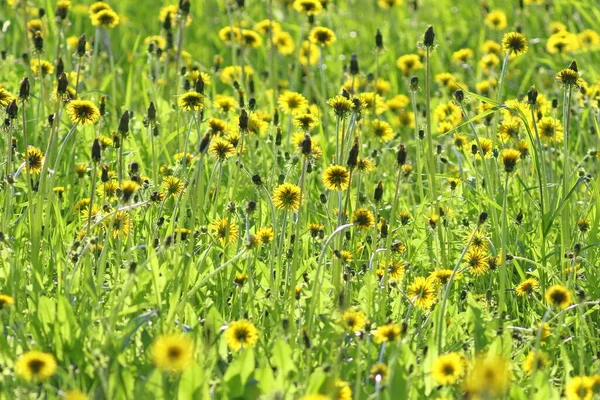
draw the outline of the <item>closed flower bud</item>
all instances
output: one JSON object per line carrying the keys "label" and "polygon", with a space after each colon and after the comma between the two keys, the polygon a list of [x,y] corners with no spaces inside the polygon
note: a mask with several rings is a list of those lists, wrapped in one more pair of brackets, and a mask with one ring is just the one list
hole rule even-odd
{"label": "closed flower bud", "polygon": [[155,121],[156,119],[156,109],[152,101],[150,104],[147,111],[147,117],[148,121]]}
{"label": "closed flower bud", "polygon": [[208,147],[210,142],[210,134],[206,133],[208,134],[205,134],[200,143],[199,147],[199,151],[200,153],[204,153]]}
{"label": "closed flower bud", "polygon": [[260,186],[263,184],[261,177],[257,174],[256,174],[252,176],[252,180],[255,185]]}
{"label": "closed flower bud", "polygon": [[358,138],[355,138],[354,144],[350,150],[347,162],[347,166],[351,169],[355,168],[356,167],[358,163],[358,159],[359,147]]}
{"label": "closed flower bud", "polygon": [[350,74],[353,75],[358,75],[360,71],[359,68],[358,59],[356,54],[352,54],[351,56],[350,65]]}
{"label": "closed flower bud", "polygon": [[22,100],[26,100],[29,98],[30,94],[30,85],[29,80],[26,76],[21,82],[20,84],[19,93],[19,99]]}
{"label": "closed flower bud", "polygon": [[301,143],[301,146],[302,154],[307,155],[309,155],[311,153],[312,149],[312,143],[310,135],[306,134],[305,134],[304,138]]}
{"label": "closed flower bud", "polygon": [[99,111],[100,115],[103,116],[106,114],[106,96],[101,96],[100,100]]}
{"label": "closed flower bud", "polygon": [[129,111],[126,110],[122,115],[119,124],[118,128],[118,132],[122,135],[126,135],[129,131],[129,127],[130,117]]}
{"label": "closed flower bud", "polygon": [[279,126],[279,113],[276,109],[273,115],[273,125],[277,126],[278,124]]}
{"label": "closed flower bud", "polygon": [[429,26],[426,31],[424,35],[424,38],[423,43],[425,47],[432,48],[434,45],[435,35],[434,31],[433,26]]}
{"label": "closed flower bud", "polygon": [[57,93],[62,95],[66,93],[68,85],[68,81],[67,76],[64,72],[58,77],[57,86]]}
{"label": "closed flower bud", "polygon": [[380,181],[377,186],[374,193],[374,201],[377,202],[381,201],[383,194],[383,190],[384,190],[382,181]]}
{"label": "closed flower bud", "polygon": [[248,80],[248,91],[252,96],[255,92],[255,87],[254,80],[251,75]]}
{"label": "closed flower bud", "polygon": [[100,162],[101,158],[101,148],[100,141],[96,138],[93,143],[91,151],[91,159],[95,162]]}
{"label": "closed flower bud", "polygon": [[478,224],[481,225],[485,223],[487,219],[488,215],[488,213],[486,212],[482,212],[479,217]]}
{"label": "closed flower bud", "polygon": [[575,60],[573,60],[568,68],[573,71],[578,72],[578,69],[577,64]]}
{"label": "closed flower bud", "polygon": [[454,97],[458,103],[462,103],[464,100],[464,94],[463,90],[459,89],[454,92]]}
{"label": "closed flower bud", "polygon": [[189,0],[180,0],[179,7],[179,13],[184,16],[185,16],[189,15],[190,11],[191,4]]}
{"label": "closed flower bud", "polygon": [[85,55],[86,49],[86,36],[87,35],[83,34],[78,38],[77,48],[76,52],[79,57],[83,57]]}
{"label": "closed flower bud", "polygon": [[532,85],[527,94],[528,102],[528,104],[533,105],[535,105],[537,101],[538,93],[537,89]]}
{"label": "closed flower bud", "polygon": [[165,31],[169,31],[172,29],[171,20],[171,12],[167,13],[163,22],[163,29],[167,30]]}
{"label": "closed flower bud", "polygon": [[238,123],[239,125],[240,132],[247,132],[248,128],[249,118],[247,113],[246,110],[242,109],[240,114]]}
{"label": "closed flower bud", "polygon": [[56,78],[59,78],[60,76],[64,71],[64,64],[62,60],[63,59],[59,57],[56,64],[55,70],[55,74]]}
{"label": "closed flower bud", "polygon": [[40,53],[43,51],[44,43],[43,38],[40,32],[38,31],[37,31],[33,39],[34,47],[36,51],[36,52]]}
{"label": "closed flower bud", "polygon": [[378,28],[377,31],[375,38],[375,44],[376,48],[381,50],[382,49],[384,48],[383,39],[381,32]]}
{"label": "closed flower bud", "polygon": [[406,163],[407,153],[404,145],[402,144],[400,144],[397,153],[397,158],[396,158],[398,166],[399,165],[403,165]]}
{"label": "closed flower bud", "polygon": [[12,100],[7,106],[6,111],[9,118],[10,119],[15,119],[17,118],[18,106],[16,100]]}

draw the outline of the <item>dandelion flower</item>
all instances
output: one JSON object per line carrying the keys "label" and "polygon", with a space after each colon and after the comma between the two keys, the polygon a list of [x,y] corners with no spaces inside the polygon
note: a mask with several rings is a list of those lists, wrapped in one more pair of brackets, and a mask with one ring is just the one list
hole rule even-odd
{"label": "dandelion flower", "polygon": [[297,114],[305,111],[308,106],[308,102],[304,96],[299,93],[287,91],[279,96],[278,101],[278,105],[281,110],[286,114]]}
{"label": "dandelion flower", "polygon": [[109,217],[104,220],[106,225],[114,238],[118,237],[123,238],[127,237],[133,228],[131,224],[130,217],[127,211],[117,211],[113,216]]}
{"label": "dandelion flower", "polygon": [[11,296],[3,294],[0,294],[0,310],[14,304],[14,300]]}
{"label": "dandelion flower", "polygon": [[34,74],[39,76],[40,75],[43,77],[50,75],[54,72],[54,66],[49,61],[45,60],[32,59],[30,65],[31,69]]}
{"label": "dandelion flower", "polygon": [[18,376],[27,381],[32,382],[39,382],[44,381],[56,374],[57,368],[57,364],[55,358],[52,354],[38,351],[27,351],[15,362],[15,371]]}
{"label": "dandelion flower", "polygon": [[396,64],[403,74],[403,75],[408,76],[414,73],[414,71],[420,69],[424,68],[424,64],[421,61],[419,56],[415,54],[408,54],[406,55],[400,56],[397,60]]}
{"label": "dandelion flower", "polygon": [[357,208],[352,215],[352,221],[355,226],[360,230],[364,230],[368,229],[374,225],[375,221],[374,217],[371,211],[365,208]]}
{"label": "dandelion flower", "polygon": [[370,370],[370,375],[373,380],[378,383],[385,381],[388,375],[388,368],[385,364],[381,363],[376,363],[378,364],[373,365]]}
{"label": "dandelion flower", "polygon": [[217,160],[222,161],[234,155],[235,153],[235,148],[231,142],[223,139],[219,139],[212,140],[209,149],[209,153],[217,159]]}
{"label": "dandelion flower", "polygon": [[96,13],[91,16],[91,21],[93,26],[103,28],[111,29],[115,27],[119,24],[120,20],[119,16],[114,10],[110,9],[106,9]]}
{"label": "dandelion flower", "polygon": [[322,179],[324,184],[327,189],[332,190],[346,190],[349,184],[350,174],[347,168],[337,165],[332,165],[327,168],[323,173]]}
{"label": "dandelion flower", "polygon": [[415,306],[420,309],[429,309],[434,303],[436,299],[436,287],[435,282],[433,279],[421,277],[416,277],[413,282],[409,285],[408,292],[408,296],[411,302],[413,302]]}
{"label": "dandelion flower", "polygon": [[289,55],[294,53],[295,48],[295,44],[294,40],[291,35],[287,32],[281,31],[283,32],[278,32],[274,34],[272,40],[278,52],[282,55]]}
{"label": "dandelion flower", "polygon": [[391,323],[386,325],[380,326],[377,328],[373,334],[373,340],[376,344],[380,344],[384,342],[391,342],[395,341],[401,337],[402,333],[401,327],[397,324]]}
{"label": "dandelion flower", "polygon": [[507,19],[506,15],[503,11],[495,10],[486,15],[484,21],[485,25],[492,29],[497,30],[502,30],[506,28],[507,24]]}
{"label": "dandelion flower", "polygon": [[529,352],[523,364],[523,371],[530,376],[534,371],[543,369],[550,365],[550,360],[548,356],[545,352],[539,351],[533,351]]}
{"label": "dandelion flower", "polygon": [[479,276],[484,274],[488,271],[489,267],[488,260],[488,256],[484,250],[478,249],[472,249],[465,254],[464,261],[468,266],[471,273],[475,276]]}
{"label": "dandelion flower", "polygon": [[254,346],[258,340],[258,331],[252,322],[243,319],[230,323],[225,332],[225,338],[228,346],[235,351],[239,351],[240,349]]}
{"label": "dandelion flower", "polygon": [[182,181],[178,178],[173,176],[168,176],[163,179],[161,186],[164,191],[165,191],[166,195],[170,195],[176,197],[183,191],[184,185]]}
{"label": "dandelion flower", "polygon": [[170,334],[162,335],[155,339],[152,345],[152,359],[155,366],[161,370],[174,375],[178,375],[185,371],[188,366],[193,362],[193,343],[186,335],[174,333],[176,334]]}
{"label": "dandelion flower", "polygon": [[557,285],[550,286],[546,291],[545,296],[546,302],[550,305],[560,309],[564,309],[571,304],[571,294],[569,290],[561,285]]}
{"label": "dandelion flower", "polygon": [[214,220],[210,223],[208,228],[211,232],[220,242],[223,247],[228,243],[233,245],[237,240],[239,236],[239,230],[238,226],[227,218],[219,218]]}
{"label": "dandelion flower", "polygon": [[351,100],[341,95],[338,95],[328,100],[328,104],[332,109],[335,115],[340,118],[344,118],[349,115],[353,108],[353,104]]}
{"label": "dandelion flower", "polygon": [[394,132],[390,124],[384,121],[378,119],[374,119],[371,123],[371,131],[374,136],[378,138],[380,142],[387,142],[391,140],[394,136]]}
{"label": "dandelion flower", "polygon": [[521,152],[515,149],[504,149],[501,153],[501,159],[503,163],[505,172],[510,173],[514,172],[515,167],[517,163],[520,160]]}
{"label": "dandelion flower", "polygon": [[354,309],[348,309],[342,314],[341,319],[342,324],[348,331],[353,332],[358,332],[363,330],[366,325],[367,321],[365,315],[361,311]]}
{"label": "dandelion flower", "polygon": [[451,385],[461,378],[464,373],[465,367],[463,358],[459,354],[452,352],[438,357],[434,363],[432,369],[432,377],[439,385]]}
{"label": "dandelion flower", "polygon": [[325,27],[314,27],[309,34],[310,41],[315,44],[321,47],[328,47],[332,45],[336,40],[336,36],[334,32],[330,29]]}
{"label": "dandelion flower", "polygon": [[88,100],[73,100],[67,104],[67,112],[72,122],[83,125],[96,123],[100,117],[100,112],[97,106],[92,102]]}
{"label": "dandelion flower", "polygon": [[515,291],[517,295],[522,297],[531,295],[533,292],[539,288],[539,283],[537,279],[533,278],[528,278],[519,283],[520,284],[516,287]]}
{"label": "dandelion flower", "polygon": [[592,388],[590,386],[588,377],[582,376],[577,376],[572,378],[565,388],[565,392],[567,400],[591,400],[593,396]]}
{"label": "dandelion flower", "polygon": [[322,3],[318,0],[295,0],[293,4],[293,8],[300,13],[305,14],[309,16],[317,15],[321,13],[323,9]]}
{"label": "dandelion flower", "polygon": [[527,52],[528,47],[526,38],[522,34],[518,32],[509,32],[504,35],[502,41],[502,45],[505,51],[517,55],[521,55]]}
{"label": "dandelion flower", "polygon": [[301,200],[301,191],[299,187],[295,185],[289,183],[285,183],[275,188],[273,192],[273,201],[274,205],[277,209],[281,209],[285,210],[290,211],[298,210]]}
{"label": "dandelion flower", "polygon": [[193,92],[188,92],[181,95],[178,99],[178,104],[181,109],[185,111],[201,111],[204,107],[204,97],[201,93]]}
{"label": "dandelion flower", "polygon": [[505,394],[510,385],[511,378],[510,365],[508,361],[498,356],[493,355],[489,355],[485,357],[481,356],[477,359],[473,368],[467,380],[466,389],[469,398],[495,398],[500,397]]}
{"label": "dandelion flower", "polygon": [[29,167],[28,172],[31,174],[36,175],[40,173],[42,169],[44,158],[42,151],[36,147],[32,146],[28,146],[27,151],[23,155],[27,162]]}

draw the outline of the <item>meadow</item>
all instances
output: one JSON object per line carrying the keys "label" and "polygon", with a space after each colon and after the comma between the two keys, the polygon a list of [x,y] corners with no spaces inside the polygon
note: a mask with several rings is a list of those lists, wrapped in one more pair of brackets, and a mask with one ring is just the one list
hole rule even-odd
{"label": "meadow", "polygon": [[0,0],[0,399],[337,399],[600,399],[600,276],[598,272],[600,215],[600,8],[597,0],[168,0],[160,1]]}

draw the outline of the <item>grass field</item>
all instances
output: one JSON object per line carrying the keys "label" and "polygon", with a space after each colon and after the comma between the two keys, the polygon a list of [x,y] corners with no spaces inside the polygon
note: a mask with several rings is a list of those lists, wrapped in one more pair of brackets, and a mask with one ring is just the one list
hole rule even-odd
{"label": "grass field", "polygon": [[600,9],[596,0],[224,0],[138,1],[0,0],[0,326],[0,399],[541,399],[600,399],[600,185]]}

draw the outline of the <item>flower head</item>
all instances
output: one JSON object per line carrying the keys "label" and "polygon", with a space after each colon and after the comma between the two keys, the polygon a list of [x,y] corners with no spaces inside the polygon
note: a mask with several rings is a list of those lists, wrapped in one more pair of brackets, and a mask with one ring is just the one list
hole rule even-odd
{"label": "flower head", "polygon": [[336,165],[332,165],[325,169],[322,176],[323,182],[326,188],[330,190],[344,190],[348,188],[350,178],[350,174],[347,168],[342,166]]}
{"label": "flower head", "polygon": [[336,37],[335,33],[331,29],[324,27],[316,27],[311,30],[309,35],[310,41],[315,44],[321,47],[328,47],[332,45],[335,41]]}
{"label": "flower head", "polygon": [[288,183],[284,183],[275,188],[273,192],[273,203],[276,208],[285,210],[290,211],[298,210],[300,206],[301,198],[301,191],[299,187],[293,184]]}
{"label": "flower head", "polygon": [[92,102],[88,100],[73,100],[68,103],[66,108],[69,116],[72,122],[83,125],[96,123],[100,117],[100,112],[97,106]]}
{"label": "flower head", "polygon": [[509,32],[504,35],[502,41],[502,45],[505,51],[512,53],[518,56],[523,54],[527,52],[528,47],[526,38],[522,34],[518,32]]}
{"label": "flower head", "polygon": [[386,325],[380,326],[377,328],[373,334],[373,339],[376,344],[380,344],[384,342],[391,342],[395,341],[401,337],[402,333],[402,328],[397,324],[391,323]]}
{"label": "flower head", "polygon": [[413,282],[409,285],[408,292],[408,297],[415,307],[421,309],[429,309],[434,303],[436,299],[436,285],[434,279],[421,277],[416,277]]}
{"label": "flower head", "polygon": [[463,359],[458,353],[450,353],[439,356],[434,363],[432,369],[432,377],[439,385],[451,385],[461,378],[465,370],[465,364]]}
{"label": "flower head", "polygon": [[27,381],[34,382],[39,382],[44,381],[56,374],[57,368],[56,358],[51,354],[38,351],[29,351],[22,354],[15,364],[15,371],[18,376]]}
{"label": "flower head", "polygon": [[232,350],[237,351],[243,348],[246,348],[254,346],[258,340],[258,331],[252,322],[244,319],[230,323],[225,332],[225,336],[227,344]]}
{"label": "flower head", "polygon": [[204,96],[201,94],[193,91],[191,92],[187,92],[178,97],[178,103],[179,107],[185,111],[201,111],[204,107]]}
{"label": "flower head", "polygon": [[177,375],[185,371],[188,366],[192,363],[194,350],[193,344],[189,338],[181,333],[170,334],[162,335],[155,339],[152,345],[152,359],[155,366],[160,369],[171,374]]}
{"label": "flower head", "polygon": [[226,218],[219,218],[212,221],[209,225],[209,229],[215,237],[215,238],[219,240],[222,246],[225,246],[227,243],[232,244],[236,242],[239,236],[239,230],[238,226]]}
{"label": "flower head", "polygon": [[546,290],[545,297],[546,301],[548,305],[553,306],[560,309],[564,309],[571,304],[571,294],[569,290],[561,285],[556,284],[550,287]]}

